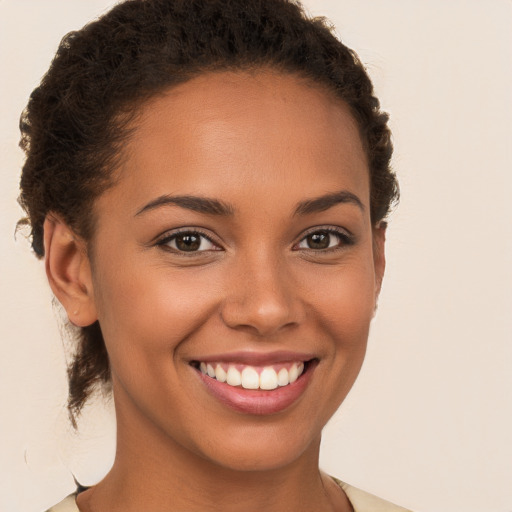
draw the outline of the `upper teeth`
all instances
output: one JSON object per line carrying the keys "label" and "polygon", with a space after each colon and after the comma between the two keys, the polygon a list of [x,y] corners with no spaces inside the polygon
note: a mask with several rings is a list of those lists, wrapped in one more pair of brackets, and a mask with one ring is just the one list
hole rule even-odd
{"label": "upper teeth", "polygon": [[[241,386],[246,389],[253,389],[272,390],[295,382],[304,370],[304,362],[295,362],[290,365],[284,366],[279,365],[278,369],[271,366],[260,367],[256,367],[245,365],[241,365],[201,362],[199,366],[200,370],[203,374],[232,386]],[[241,372],[238,368],[242,367]]]}

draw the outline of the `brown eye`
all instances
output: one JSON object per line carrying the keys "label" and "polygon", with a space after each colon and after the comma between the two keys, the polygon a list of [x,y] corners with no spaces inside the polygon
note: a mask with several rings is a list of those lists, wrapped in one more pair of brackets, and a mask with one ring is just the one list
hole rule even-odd
{"label": "brown eye", "polygon": [[179,250],[186,251],[196,251],[200,248],[201,242],[201,238],[196,234],[181,234],[175,237],[176,242],[176,246]]}
{"label": "brown eye", "polygon": [[218,250],[218,247],[210,240],[205,236],[197,232],[183,232],[171,236],[162,242],[161,245],[165,245],[174,250],[181,252],[200,252],[214,250]]}
{"label": "brown eye", "polygon": [[308,248],[313,249],[325,249],[329,248],[332,236],[329,232],[323,231],[319,231],[321,232],[312,233],[305,238]]}
{"label": "brown eye", "polygon": [[347,233],[325,229],[321,229],[310,233],[301,240],[297,246],[298,249],[317,250],[319,251],[331,249],[345,245],[350,245],[352,243],[352,239]]}

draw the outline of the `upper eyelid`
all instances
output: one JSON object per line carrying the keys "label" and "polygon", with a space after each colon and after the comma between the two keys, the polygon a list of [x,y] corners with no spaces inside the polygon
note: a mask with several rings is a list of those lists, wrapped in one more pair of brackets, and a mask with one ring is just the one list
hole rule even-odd
{"label": "upper eyelid", "polygon": [[354,236],[352,232],[345,228],[339,226],[327,225],[320,225],[309,228],[302,232],[298,239],[299,242],[309,235],[319,231],[325,231],[336,234],[345,235],[351,238]]}

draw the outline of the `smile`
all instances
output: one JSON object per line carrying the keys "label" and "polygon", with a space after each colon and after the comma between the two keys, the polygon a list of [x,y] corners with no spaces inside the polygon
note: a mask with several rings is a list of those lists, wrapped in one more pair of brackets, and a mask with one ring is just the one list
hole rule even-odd
{"label": "smile", "polygon": [[294,357],[287,353],[280,356],[273,354],[269,356],[248,356],[244,354],[239,357],[235,354],[225,357],[213,357],[203,361],[199,359],[190,363],[205,386],[207,392],[228,407],[242,413],[254,415],[262,415],[275,414],[287,409],[300,399],[308,387],[315,369],[320,361],[314,356],[300,357],[297,353]]}
{"label": "smile", "polygon": [[282,364],[266,366],[253,366],[240,364],[220,363],[210,363],[200,362],[198,367],[202,374],[230,386],[253,390],[272,390],[294,383],[303,372],[305,367],[304,362],[300,361],[287,364]]}

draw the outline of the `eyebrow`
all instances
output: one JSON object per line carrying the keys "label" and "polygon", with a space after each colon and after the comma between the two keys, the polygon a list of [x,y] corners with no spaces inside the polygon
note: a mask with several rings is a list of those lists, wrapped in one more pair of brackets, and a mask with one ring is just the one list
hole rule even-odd
{"label": "eyebrow", "polygon": [[339,204],[352,204],[357,206],[363,212],[366,210],[361,200],[354,194],[348,191],[343,190],[338,192],[326,194],[322,196],[304,201],[300,202],[297,206],[295,211],[295,215],[306,215],[321,212]]}
{"label": "eyebrow", "polygon": [[173,205],[198,212],[212,215],[227,216],[232,215],[235,209],[230,205],[216,199],[211,198],[187,195],[179,196],[163,195],[151,201],[139,210],[135,215],[136,216],[148,211],[164,206]]}
{"label": "eyebrow", "polygon": [[[231,216],[234,212],[234,208],[229,204],[213,198],[188,195],[178,196],[166,195],[162,195],[151,201],[139,210],[135,215],[136,216],[163,206],[173,205],[201,213],[220,216]],[[346,191],[338,191],[340,192],[331,193],[315,198],[306,200],[298,203],[294,213],[296,215],[306,215],[321,212],[339,204],[353,204],[357,206],[364,212],[365,208],[360,199],[353,193]]]}

